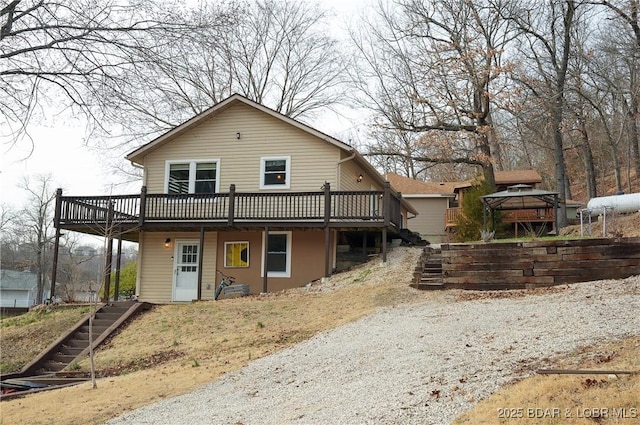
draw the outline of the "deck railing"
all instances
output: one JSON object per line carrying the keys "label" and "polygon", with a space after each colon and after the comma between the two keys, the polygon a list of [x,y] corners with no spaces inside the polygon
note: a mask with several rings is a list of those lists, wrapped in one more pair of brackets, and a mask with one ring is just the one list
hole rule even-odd
{"label": "deck railing", "polygon": [[381,191],[332,191],[327,183],[322,191],[312,192],[245,193],[236,191],[232,184],[228,193],[204,194],[147,194],[144,187],[140,195],[100,196],[63,196],[59,190],[56,225],[98,225],[116,222],[120,225],[143,226],[164,222],[208,222],[230,225],[254,222],[316,222],[320,223],[341,222],[368,222],[401,227],[401,198],[387,186]]}

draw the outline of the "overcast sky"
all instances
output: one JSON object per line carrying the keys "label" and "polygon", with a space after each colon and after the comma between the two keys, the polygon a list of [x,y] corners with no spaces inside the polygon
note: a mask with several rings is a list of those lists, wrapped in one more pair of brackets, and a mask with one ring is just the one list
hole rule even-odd
{"label": "overcast sky", "polygon": [[[85,131],[81,122],[66,122],[62,125],[49,116],[50,122],[46,122],[41,125],[32,125],[29,132],[34,142],[33,152],[30,152],[31,146],[26,142],[10,148],[2,146],[0,165],[0,202],[18,208],[23,206],[25,202],[24,190],[18,188],[25,176],[33,176],[37,174],[50,174],[55,187],[61,187],[66,195],[93,195],[135,193],[140,189],[138,184],[136,189],[113,187],[113,183],[119,180],[112,176],[113,172],[108,169],[106,162],[100,159],[99,154],[85,146]],[[359,14],[361,9],[375,3],[377,0],[321,0],[328,9],[333,9],[337,16],[333,21],[336,31],[346,30],[347,23]],[[341,119],[331,113],[313,124],[320,130],[348,142],[349,131],[359,122],[354,122],[353,118]]]}

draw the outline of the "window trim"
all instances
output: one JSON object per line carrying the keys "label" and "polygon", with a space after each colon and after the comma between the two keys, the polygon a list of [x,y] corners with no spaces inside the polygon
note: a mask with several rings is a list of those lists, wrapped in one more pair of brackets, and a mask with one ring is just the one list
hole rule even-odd
{"label": "window trim", "polygon": [[[290,189],[291,179],[291,155],[284,155],[282,156],[269,156],[260,158],[260,165],[259,188],[262,190],[271,190],[286,189]],[[266,168],[266,162],[275,160],[285,160],[285,171],[286,175],[285,184],[272,185],[265,184],[264,179]]]}
{"label": "window trim", "polygon": [[207,163],[216,163],[215,190],[214,194],[220,193],[220,158],[213,158],[209,159],[194,159],[172,160],[165,160],[164,192],[165,194],[169,194],[170,165],[181,164],[189,164],[189,185],[188,194],[195,194],[196,172],[198,164]]}
{"label": "window trim", "polygon": [[[250,268],[250,257],[249,253],[250,247],[250,243],[247,239],[242,241],[224,241],[224,258],[223,262],[224,264],[224,268],[233,268],[237,269],[244,268]],[[227,246],[236,244],[246,244],[247,254],[247,258],[246,265],[242,266],[235,266],[231,265],[231,266],[227,264]]]}
{"label": "window trim", "polygon": [[[287,236],[286,253],[286,270],[283,272],[276,272],[272,271],[268,272],[267,277],[290,278],[291,276],[291,268],[292,246],[292,231],[269,231],[268,235],[284,234]],[[267,247],[267,243],[266,232],[262,232],[262,252],[261,277],[264,277],[265,273],[265,264],[264,260],[266,252]]]}

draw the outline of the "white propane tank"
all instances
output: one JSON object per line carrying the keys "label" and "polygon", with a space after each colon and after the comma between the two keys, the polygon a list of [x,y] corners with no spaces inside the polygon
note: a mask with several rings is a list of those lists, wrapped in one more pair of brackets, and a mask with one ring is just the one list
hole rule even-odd
{"label": "white propane tank", "polygon": [[605,209],[613,209],[621,213],[635,212],[640,211],[640,193],[635,193],[633,194],[625,194],[592,198],[587,205],[587,209],[590,213],[592,217],[603,213]]}

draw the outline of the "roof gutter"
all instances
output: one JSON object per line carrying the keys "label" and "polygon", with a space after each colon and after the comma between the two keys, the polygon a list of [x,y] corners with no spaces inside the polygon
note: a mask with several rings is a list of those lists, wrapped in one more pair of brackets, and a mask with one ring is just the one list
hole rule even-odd
{"label": "roof gutter", "polygon": [[352,154],[349,156],[340,160],[336,163],[336,183],[339,185],[341,181],[341,165],[346,162],[352,160],[356,157],[357,153],[355,149],[352,148]]}

